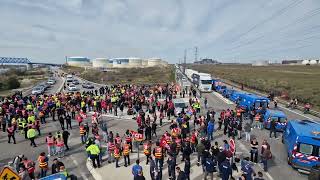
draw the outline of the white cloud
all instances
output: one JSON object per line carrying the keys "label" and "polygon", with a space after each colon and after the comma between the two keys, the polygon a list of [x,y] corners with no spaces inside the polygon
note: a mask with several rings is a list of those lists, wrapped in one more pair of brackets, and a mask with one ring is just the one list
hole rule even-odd
{"label": "white cloud", "polygon": [[0,15],[1,19],[0,28],[5,31],[0,34],[0,56],[16,56],[29,57],[38,61],[55,60],[63,63],[65,55],[80,55],[92,57],[138,56],[145,57],[156,56],[165,58],[172,62],[176,62],[182,58],[184,49],[189,49],[188,54],[190,59],[194,59],[191,50],[195,46],[199,46],[199,57],[210,57],[223,60],[238,59],[244,62],[256,59],[281,59],[291,57],[318,57],[320,53],[317,49],[320,42],[319,26],[318,22],[320,17],[320,3],[316,0],[272,0],[268,1],[262,0],[249,1],[245,0],[205,0],[200,2],[191,0],[165,0],[159,1],[137,0],[24,0],[0,0]]}

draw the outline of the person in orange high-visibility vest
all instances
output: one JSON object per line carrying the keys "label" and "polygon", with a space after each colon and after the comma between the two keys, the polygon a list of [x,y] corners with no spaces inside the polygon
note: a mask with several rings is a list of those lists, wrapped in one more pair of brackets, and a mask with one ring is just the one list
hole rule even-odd
{"label": "person in orange high-visibility vest", "polygon": [[123,166],[128,167],[126,166],[130,165],[130,155],[129,157],[130,153],[130,144],[127,142],[125,142],[124,146],[123,144],[123,149],[122,151],[124,159],[125,165]]}
{"label": "person in orange high-visibility vest", "polygon": [[40,178],[41,178],[45,177],[48,169],[48,160],[50,160],[46,157],[45,152],[44,152],[40,153],[40,154],[38,158],[38,160],[40,171]]}
{"label": "person in orange high-visibility vest", "polygon": [[130,151],[133,152],[132,147],[132,135],[128,129],[125,134],[125,140],[130,146]]}
{"label": "person in orange high-visibility vest", "polygon": [[260,122],[261,118],[261,114],[259,113],[257,113],[254,118],[254,122],[255,122],[253,126],[254,128],[258,128],[261,129],[261,123]]}
{"label": "person in orange high-visibility vest", "polygon": [[147,158],[146,164],[147,166],[149,162],[149,158],[151,155],[151,148],[152,146],[151,141],[148,141],[144,143],[143,147],[143,151],[145,155]]}
{"label": "person in orange high-visibility vest", "polygon": [[85,143],[87,140],[86,131],[83,125],[81,123],[80,125],[79,131],[80,135],[82,144],[86,144]]}
{"label": "person in orange high-visibility vest", "polygon": [[155,156],[155,160],[156,166],[161,172],[163,165],[163,159],[164,157],[163,152],[163,148],[161,147],[159,142],[156,142],[156,146],[153,150],[153,155]]}
{"label": "person in orange high-visibility vest", "polygon": [[196,130],[194,129],[191,135],[190,141],[192,153],[193,152],[197,151],[195,149],[195,147],[196,147],[198,143],[197,134]]}
{"label": "person in orange high-visibility vest", "polygon": [[236,115],[241,121],[242,119],[242,112],[241,108],[236,108]]}
{"label": "person in orange high-visibility vest", "polygon": [[120,156],[120,149],[119,145],[116,145],[114,149],[114,157],[116,161],[116,168],[120,167],[118,164],[118,162],[120,158],[121,154]]}

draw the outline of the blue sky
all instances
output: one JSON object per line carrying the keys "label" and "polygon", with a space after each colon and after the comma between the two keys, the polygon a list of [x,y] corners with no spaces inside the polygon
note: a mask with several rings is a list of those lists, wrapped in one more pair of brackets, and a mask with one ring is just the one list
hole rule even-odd
{"label": "blue sky", "polygon": [[149,0],[0,0],[0,56],[27,57],[39,62],[64,62],[64,56],[86,56],[90,58],[103,57],[161,57],[172,63],[178,61],[183,58],[184,49],[188,49],[187,56],[190,62],[194,60],[194,48],[196,45],[199,49],[198,57],[205,57],[217,59],[223,62],[251,62],[255,60],[273,60],[311,58],[320,58],[320,0],[184,0],[161,0],[157,1]]}

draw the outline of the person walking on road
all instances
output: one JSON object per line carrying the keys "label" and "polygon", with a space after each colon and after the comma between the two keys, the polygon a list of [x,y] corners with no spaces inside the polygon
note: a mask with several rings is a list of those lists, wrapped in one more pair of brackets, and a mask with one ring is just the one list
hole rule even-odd
{"label": "person walking on road", "polygon": [[207,107],[208,103],[207,97],[205,97],[204,102],[205,109],[209,108]]}
{"label": "person walking on road", "polygon": [[276,127],[277,123],[275,120],[271,120],[270,125],[270,134],[269,135],[271,139],[272,137],[272,133],[273,133],[275,138],[277,139],[277,131]]}
{"label": "person walking on road", "polygon": [[48,151],[48,157],[55,155],[56,152],[55,141],[56,140],[54,136],[53,138],[51,131],[46,138],[46,140]]}
{"label": "person walking on road", "polygon": [[42,178],[46,176],[48,168],[48,162],[49,160],[47,156],[46,158],[45,152],[42,152],[38,158],[38,160],[40,171],[40,178]]}
{"label": "person walking on road", "polygon": [[258,146],[259,148],[258,143],[256,139],[257,138],[253,138],[253,141],[252,139],[250,146],[251,144],[251,151],[250,149],[251,158],[250,160],[255,163],[259,162],[258,161]]}
{"label": "person walking on road", "polygon": [[158,169],[157,168],[154,160],[151,155],[150,157],[149,155],[148,160],[150,164],[150,174],[151,180],[156,180],[157,178]]}
{"label": "person walking on road", "polygon": [[210,120],[207,127],[208,140],[211,141],[213,140],[214,124],[213,120]]}
{"label": "person walking on road", "polygon": [[217,166],[215,159],[214,159],[211,157],[207,157],[205,163],[205,169],[204,176],[204,180],[206,180],[208,175],[209,175],[211,180],[213,180],[213,173],[216,172],[216,164]]}
{"label": "person walking on road", "polygon": [[65,150],[65,146],[63,138],[61,134],[58,134],[56,140],[57,154],[59,158],[60,158],[64,157],[65,153],[64,154]]}
{"label": "person walking on road", "polygon": [[13,139],[13,143],[16,144],[15,133],[14,126],[13,126],[10,124],[7,129],[8,137],[8,143],[11,143],[11,139]]}
{"label": "person walking on road", "polygon": [[64,119],[62,115],[59,117],[59,121],[62,131],[64,128]]}
{"label": "person walking on road", "polygon": [[68,137],[69,139],[70,133],[67,131],[69,130],[63,130],[62,136],[63,138],[64,144],[66,148],[66,150],[69,150],[68,141]]}
{"label": "person walking on road", "polygon": [[245,135],[246,138],[245,139],[246,142],[250,142],[251,136],[251,130],[252,128],[250,123],[248,122],[247,121],[244,127]]}
{"label": "person walking on road", "polygon": [[135,179],[137,177],[139,173],[143,172],[142,166],[139,165],[140,162],[138,158],[136,161],[136,163],[132,168],[132,173]]}
{"label": "person walking on road", "polygon": [[37,147],[36,143],[35,142],[36,133],[35,129],[32,128],[32,126],[29,126],[29,130],[27,132],[27,136],[30,141],[30,146]]}
{"label": "person walking on road", "polygon": [[181,170],[180,167],[176,167],[176,170],[178,175],[177,180],[186,180],[186,176],[184,172],[184,171]]}
{"label": "person walking on road", "polygon": [[116,168],[117,168],[121,167],[119,165],[119,160],[121,155],[120,154],[120,149],[119,144],[116,144],[114,150],[114,152],[113,152],[116,163],[115,162]]}
{"label": "person walking on road", "polygon": [[168,171],[169,179],[174,180],[176,179],[175,170],[176,164],[175,157],[174,159],[172,155],[170,155],[167,161],[168,167]]}
{"label": "person walking on road", "polygon": [[87,153],[88,151],[89,156],[92,161],[92,163],[94,168],[98,168],[96,167],[100,168],[100,160],[99,158],[100,150],[99,148],[93,141],[92,144],[86,148]]}
{"label": "person walking on road", "polygon": [[125,167],[130,166],[130,144],[128,142],[124,142],[126,143],[123,145],[123,153],[125,165],[124,165]]}
{"label": "person walking on road", "polygon": [[66,122],[67,130],[70,128],[72,131],[71,121],[71,117],[68,113],[66,117]]}

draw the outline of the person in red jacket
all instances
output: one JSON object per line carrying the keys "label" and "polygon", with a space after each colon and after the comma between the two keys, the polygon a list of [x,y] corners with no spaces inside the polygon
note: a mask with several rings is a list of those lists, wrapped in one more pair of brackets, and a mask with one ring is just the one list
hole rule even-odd
{"label": "person in red jacket", "polygon": [[16,144],[15,135],[14,127],[10,124],[7,129],[8,137],[8,143],[11,143],[11,137],[13,140],[14,144]]}

